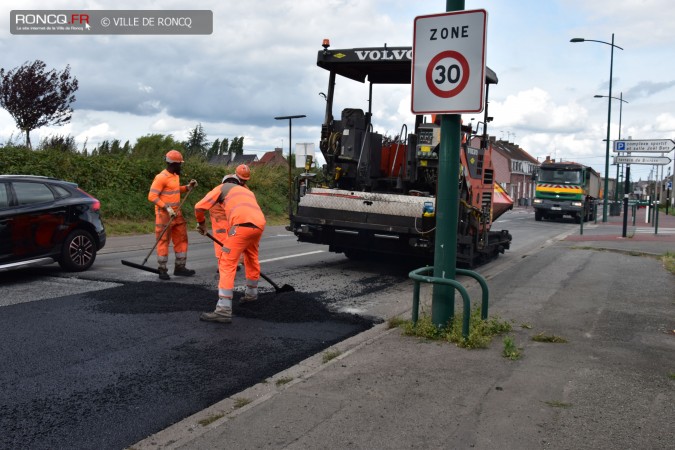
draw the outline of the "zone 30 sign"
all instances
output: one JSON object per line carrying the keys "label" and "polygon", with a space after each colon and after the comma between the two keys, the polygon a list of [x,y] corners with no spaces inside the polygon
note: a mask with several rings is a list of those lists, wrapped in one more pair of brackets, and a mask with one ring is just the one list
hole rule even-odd
{"label": "zone 30 sign", "polygon": [[415,17],[414,30],[412,88],[412,112],[416,114],[430,114],[477,113],[483,110],[483,102],[485,67],[485,51],[487,12],[482,10],[460,11]]}

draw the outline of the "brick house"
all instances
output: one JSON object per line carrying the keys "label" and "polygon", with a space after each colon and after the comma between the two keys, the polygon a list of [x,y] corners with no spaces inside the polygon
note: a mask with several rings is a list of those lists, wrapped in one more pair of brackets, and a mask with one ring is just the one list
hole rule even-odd
{"label": "brick house", "polygon": [[[524,203],[529,204],[534,196],[535,188],[535,183],[532,176],[536,169],[540,164],[538,160],[516,144],[511,143],[491,137],[491,142],[494,150],[493,155],[493,164],[497,170],[495,163],[499,158],[494,156],[494,152],[502,156],[501,157],[508,161],[509,173],[508,178],[508,183],[505,189],[514,200],[520,204]],[[500,174],[501,178],[505,175]]]}
{"label": "brick house", "polygon": [[263,165],[268,166],[283,166],[287,167],[288,163],[286,159],[283,155],[283,150],[280,148],[275,148],[273,151],[267,152],[257,161],[252,165],[259,166]]}

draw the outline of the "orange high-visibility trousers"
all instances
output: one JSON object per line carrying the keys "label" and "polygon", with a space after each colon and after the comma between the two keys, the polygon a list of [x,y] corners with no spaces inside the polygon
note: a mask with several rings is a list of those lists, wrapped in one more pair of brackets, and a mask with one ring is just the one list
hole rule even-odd
{"label": "orange high-visibility trousers", "polygon": [[[209,210],[213,235],[219,242],[224,243],[227,238],[228,227],[227,218],[221,203],[215,203]],[[213,242],[216,260],[220,258],[221,250],[221,246],[215,242]]]}
{"label": "orange high-visibility trousers", "polygon": [[260,276],[260,267],[258,257],[259,243],[262,236],[263,230],[259,228],[237,226],[233,226],[228,234],[223,246],[222,252],[219,259],[219,273],[220,275],[218,289],[219,298],[232,298],[233,294],[237,265],[242,254],[244,257],[245,273],[248,287],[257,288],[257,284]]}
{"label": "orange high-visibility trousers", "polygon": [[[178,214],[176,218],[172,221],[167,230],[157,244],[157,259],[159,264],[166,264],[168,260],[170,242],[172,241],[176,259],[183,259],[187,258],[188,242],[187,227],[186,222],[182,214]],[[156,215],[155,232],[157,239],[169,220],[169,216],[167,212],[163,210],[159,210]]]}

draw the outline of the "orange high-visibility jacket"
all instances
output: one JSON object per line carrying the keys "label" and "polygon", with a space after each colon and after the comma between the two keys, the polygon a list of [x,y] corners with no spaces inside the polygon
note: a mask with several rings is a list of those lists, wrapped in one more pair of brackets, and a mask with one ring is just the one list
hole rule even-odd
{"label": "orange high-visibility jacket", "polygon": [[155,204],[156,215],[168,205],[175,209],[177,214],[181,214],[180,210],[177,209],[180,204],[180,194],[188,190],[187,185],[181,186],[179,175],[171,173],[165,169],[155,177],[151,186],[147,199]]}
{"label": "orange high-visibility jacket", "polygon": [[[218,203],[222,203],[222,207],[225,213],[227,229],[234,225],[245,223],[251,223],[259,228],[264,229],[266,222],[264,215],[257,202],[254,193],[247,188],[230,183],[220,185],[213,189],[201,200],[195,206],[195,216],[198,223],[203,223],[205,220],[205,212]],[[220,217],[215,219],[223,220]],[[211,219],[214,220],[213,214]]]}

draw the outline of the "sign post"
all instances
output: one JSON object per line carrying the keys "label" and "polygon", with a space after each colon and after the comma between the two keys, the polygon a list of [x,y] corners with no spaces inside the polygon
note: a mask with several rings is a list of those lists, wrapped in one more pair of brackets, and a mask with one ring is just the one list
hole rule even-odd
{"label": "sign post", "polygon": [[[455,280],[456,276],[457,232],[459,201],[458,183],[460,166],[461,120],[460,112],[482,112],[485,74],[485,47],[487,14],[486,10],[464,11],[464,0],[447,0],[446,10],[456,12],[416,17],[414,24],[413,65],[412,80],[412,112],[416,114],[441,114],[441,136],[438,172],[436,231],[433,277]],[[446,326],[454,314],[454,287],[437,284],[433,285],[431,321],[438,327]]]}

